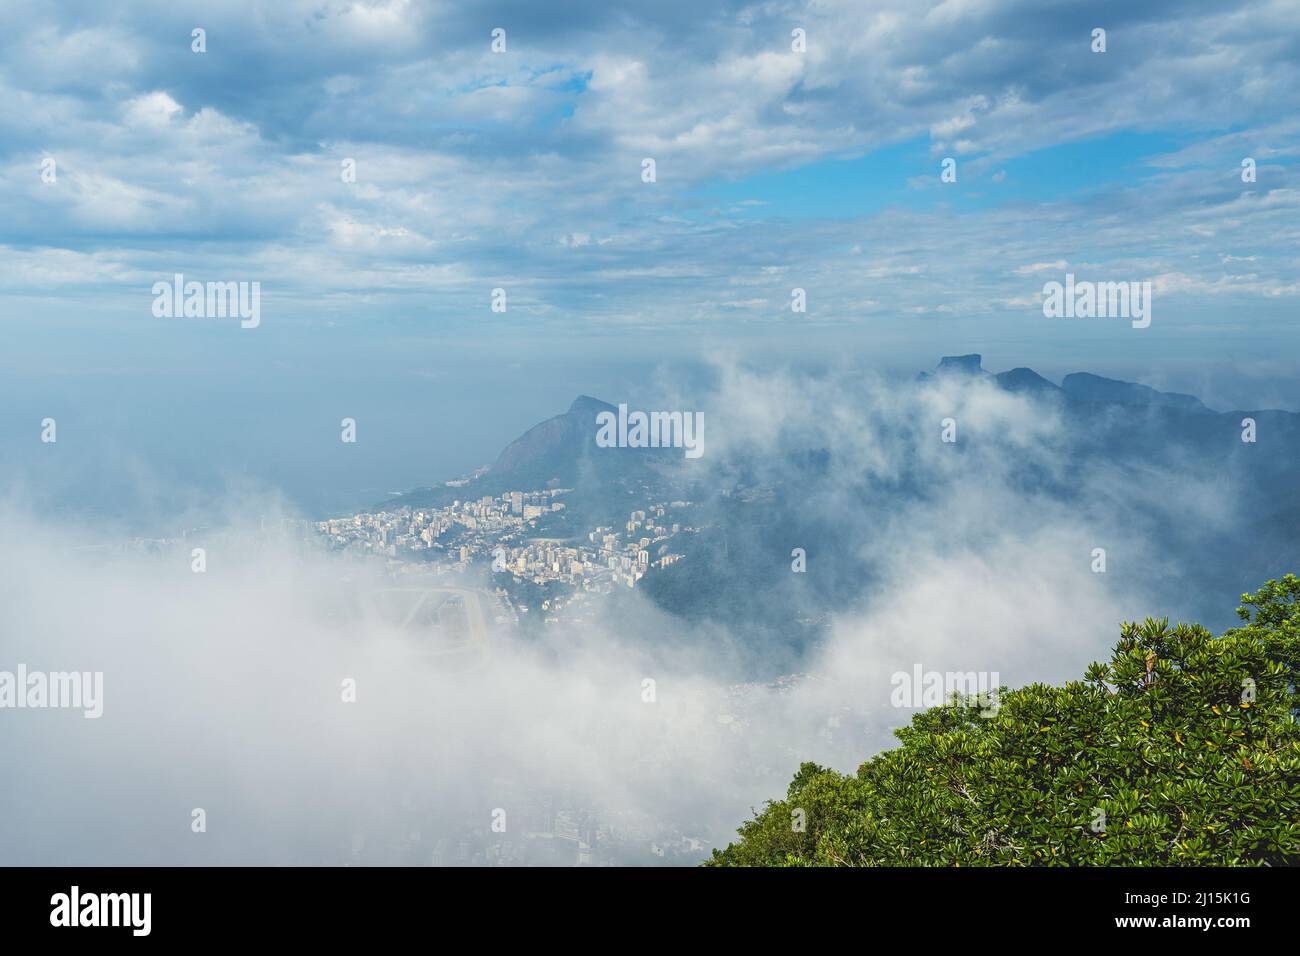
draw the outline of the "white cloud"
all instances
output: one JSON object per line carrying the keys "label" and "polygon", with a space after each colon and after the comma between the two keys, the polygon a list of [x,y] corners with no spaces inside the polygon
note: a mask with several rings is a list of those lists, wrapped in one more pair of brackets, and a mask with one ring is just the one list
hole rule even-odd
{"label": "white cloud", "polygon": [[167,92],[156,91],[134,98],[125,105],[124,120],[127,126],[134,127],[157,128],[169,126],[172,119],[182,112],[182,107]]}

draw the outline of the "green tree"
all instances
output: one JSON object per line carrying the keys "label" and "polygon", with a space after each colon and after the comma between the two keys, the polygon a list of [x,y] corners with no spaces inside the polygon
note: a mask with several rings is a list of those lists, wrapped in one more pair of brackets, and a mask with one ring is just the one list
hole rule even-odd
{"label": "green tree", "polygon": [[1039,684],[1001,693],[995,713],[969,697],[914,715],[910,726],[894,731],[902,745],[869,759],[851,776],[805,762],[781,801],[772,801],[739,829],[739,840],[713,854],[708,866],[1226,865],[1300,865],[1300,701],[1297,694],[1297,662],[1300,658],[1300,578],[1289,575],[1242,597],[1241,624],[1217,638],[1198,625],[1169,626],[1167,619],[1124,624],[1109,663],[1092,663],[1083,680],[1056,687]]}

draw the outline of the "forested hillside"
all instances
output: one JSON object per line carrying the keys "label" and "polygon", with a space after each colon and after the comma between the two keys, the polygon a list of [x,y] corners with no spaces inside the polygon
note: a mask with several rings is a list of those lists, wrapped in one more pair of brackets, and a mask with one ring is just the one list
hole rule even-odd
{"label": "forested hillside", "polygon": [[902,746],[870,758],[851,777],[806,762],[781,800],[772,802],[739,830],[739,841],[715,853],[708,866],[775,866],[1300,865],[1300,700],[1296,690],[1300,642],[1300,578],[1289,575],[1243,597],[1242,624],[1216,638],[1201,626],[1154,620],[1125,624],[1110,661],[1092,664],[1082,680],[1060,687],[1033,685],[1000,693],[996,707],[970,698],[927,710],[896,732]]}

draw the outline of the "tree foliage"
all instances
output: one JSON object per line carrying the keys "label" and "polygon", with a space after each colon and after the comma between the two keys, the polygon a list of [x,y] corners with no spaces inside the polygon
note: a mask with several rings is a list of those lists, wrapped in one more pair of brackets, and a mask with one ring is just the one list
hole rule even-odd
{"label": "tree foliage", "polygon": [[902,745],[869,759],[851,776],[805,762],[781,801],[772,801],[739,829],[739,840],[714,853],[707,866],[1227,865],[1300,864],[1300,702],[1296,687],[1300,644],[1300,578],[1289,575],[1242,597],[1241,624],[1217,638],[1198,625],[1169,626],[1167,619],[1124,624],[1109,663],[1090,664],[1084,680],[1057,687],[1037,684],[1001,693],[996,713],[968,698],[916,714],[908,727],[894,731]]}

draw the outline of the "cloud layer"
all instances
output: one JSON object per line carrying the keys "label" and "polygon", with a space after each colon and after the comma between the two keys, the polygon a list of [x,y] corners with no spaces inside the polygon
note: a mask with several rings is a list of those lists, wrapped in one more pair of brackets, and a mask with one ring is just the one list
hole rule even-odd
{"label": "cloud layer", "polygon": [[[880,333],[916,338],[930,322],[975,318],[989,332],[1030,337],[1041,281],[1023,271],[1046,261],[1105,278],[1155,278],[1166,323],[1268,335],[1279,300],[1293,310],[1297,287],[1295,158],[1296,10],[1289,2],[1056,4],[899,3],[849,3],[572,4],[559,11],[516,3],[475,8],[397,2],[206,5],[202,15],[148,2],[109,15],[95,4],[10,5],[0,26],[0,192],[6,203],[0,290],[56,300],[94,296],[103,307],[146,314],[138,299],[160,274],[262,280],[284,323],[315,314],[402,316],[418,327],[456,328],[486,315],[490,289],[509,288],[512,313],[499,322],[534,333],[686,325],[733,331],[790,321],[790,288],[807,288],[813,324],[871,323]],[[937,181],[942,156],[959,160],[958,184]],[[1243,184],[1239,164],[1247,155],[1258,162],[1258,182]],[[1259,320],[1251,330],[1234,329],[1232,315],[1247,309]],[[190,52],[193,28],[207,30],[207,53]],[[657,182],[640,181],[642,158],[657,160]],[[1107,52],[1090,52],[1090,33],[1107,29]],[[56,159],[58,183],[41,181],[42,159]],[[882,151],[903,150],[885,171],[871,165]],[[492,29],[506,30],[506,52],[492,53]],[[343,160],[356,160],[356,183],[341,181]],[[793,29],[806,31],[806,51],[791,50]]]}
{"label": "cloud layer", "polygon": [[[793,481],[775,448],[827,447],[833,466],[808,503],[846,528],[851,550],[835,554],[821,541],[807,541],[809,579],[841,565],[876,567],[841,605],[790,601],[782,613],[830,617],[822,644],[807,649],[792,680],[784,660],[767,660],[741,629],[665,615],[633,592],[580,628],[564,628],[531,645],[497,632],[481,665],[468,670],[432,654],[377,613],[369,596],[393,584],[378,565],[360,564],[239,525],[205,533],[207,571],[191,572],[189,545],[155,554],[115,550],[98,532],[6,505],[0,554],[0,669],[104,671],[104,717],[88,721],[75,711],[3,711],[0,756],[22,782],[0,795],[0,853],[13,863],[252,863],[431,862],[437,841],[489,829],[495,809],[507,811],[506,839],[521,839],[530,804],[546,793],[591,808],[629,844],[627,861],[654,862],[650,842],[701,841],[684,861],[723,841],[752,806],[780,793],[802,759],[849,769],[883,746],[912,710],[890,703],[895,672],[993,672],[1007,686],[1075,678],[1114,641],[1119,620],[1161,610],[1139,568],[1161,569],[1137,516],[1163,512],[1212,524],[1227,518],[1225,498],[1201,494],[1187,478],[1133,488],[1132,475],[1097,470],[1058,477],[1075,483],[1072,500],[1027,492],[1016,477],[1026,468],[1058,468],[1066,427],[1051,408],[968,380],[941,380],[904,392],[873,381],[766,376],[725,368],[710,403],[710,460],[724,481],[729,463],[757,455],[765,482]],[[967,448],[961,457],[927,425],[956,410]],[[883,494],[905,472],[922,478],[919,494]],[[236,501],[230,513],[276,515],[274,502]],[[736,558],[787,568],[789,548]],[[1114,574],[1091,573],[1091,548],[1106,545]],[[190,832],[192,809],[207,812],[207,833]],[[342,681],[356,681],[356,703],[342,702]]]}

